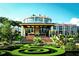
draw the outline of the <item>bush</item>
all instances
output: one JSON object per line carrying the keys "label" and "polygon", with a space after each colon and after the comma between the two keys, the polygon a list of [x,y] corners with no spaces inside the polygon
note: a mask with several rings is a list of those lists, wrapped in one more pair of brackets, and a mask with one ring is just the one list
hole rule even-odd
{"label": "bush", "polygon": [[54,43],[55,46],[56,44],[56,47],[60,47],[65,44],[56,36],[52,36],[52,38],[51,38]]}
{"label": "bush", "polygon": [[19,35],[18,34],[15,38],[17,42],[18,41],[21,40],[23,37]]}
{"label": "bush", "polygon": [[73,42],[74,38],[68,38],[69,43],[70,42]]}
{"label": "bush", "polygon": [[67,38],[73,38],[73,35],[67,35]]}
{"label": "bush", "polygon": [[34,42],[34,45],[41,45],[39,44],[43,41],[41,41],[41,37],[35,37],[33,38]]}
{"label": "bush", "polygon": [[60,40],[62,40],[66,37],[65,36],[61,34],[60,36]]}

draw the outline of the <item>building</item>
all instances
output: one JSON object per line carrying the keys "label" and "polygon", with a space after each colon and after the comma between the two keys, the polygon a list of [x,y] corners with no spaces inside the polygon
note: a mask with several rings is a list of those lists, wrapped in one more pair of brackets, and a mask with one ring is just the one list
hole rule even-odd
{"label": "building", "polygon": [[79,26],[77,26],[77,31],[79,35]]}
{"label": "building", "polygon": [[77,33],[77,26],[73,24],[57,24],[55,23],[52,30],[55,30],[57,34],[59,34],[70,35],[73,34],[71,35],[76,35]]}
{"label": "building", "polygon": [[25,38],[25,36],[39,34],[41,36],[50,36],[50,31],[52,26],[54,26],[53,22],[52,24],[52,19],[48,17],[39,15],[40,16],[33,15],[29,17],[24,19],[24,23],[22,24],[21,25],[21,36],[24,36]]}
{"label": "building", "polygon": [[77,34],[77,26],[72,24],[64,24],[52,23],[52,19],[46,16],[40,16],[42,15],[36,16],[37,15],[33,15],[29,17],[24,19],[24,23],[22,24],[21,25],[21,36],[24,36],[25,38],[25,36],[39,34],[41,36],[46,36],[50,37],[51,35],[51,31],[55,31],[56,34],[64,34],[65,35],[74,34],[72,35]]}

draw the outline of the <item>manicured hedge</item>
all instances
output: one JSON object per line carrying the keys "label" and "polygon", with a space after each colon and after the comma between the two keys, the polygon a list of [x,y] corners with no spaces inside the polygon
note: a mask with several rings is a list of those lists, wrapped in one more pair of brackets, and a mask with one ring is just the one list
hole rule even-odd
{"label": "manicured hedge", "polygon": [[40,48],[41,49],[33,48],[29,48],[31,49],[26,49],[18,51],[26,54],[39,54],[42,53],[40,54],[50,51],[48,49]]}
{"label": "manicured hedge", "polygon": [[[65,50],[61,48],[57,48],[50,46],[45,46],[41,47],[37,46],[33,47],[35,46],[30,46],[30,48],[23,48],[25,49],[22,48],[11,51],[10,53],[15,56],[17,55],[18,56],[53,56],[62,54],[66,51]],[[32,53],[28,51],[31,50],[32,50]],[[48,51],[51,50],[50,52]],[[42,51],[41,52],[41,50],[42,50]],[[35,52],[36,52],[36,53],[35,54]],[[37,54],[37,52],[38,52],[38,53]]]}
{"label": "manicured hedge", "polygon": [[6,52],[7,51],[0,50],[0,56],[4,55]]}

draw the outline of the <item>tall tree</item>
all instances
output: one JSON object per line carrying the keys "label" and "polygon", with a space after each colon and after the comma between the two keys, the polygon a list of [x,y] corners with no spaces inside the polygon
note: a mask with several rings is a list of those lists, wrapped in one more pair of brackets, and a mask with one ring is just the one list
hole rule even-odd
{"label": "tall tree", "polygon": [[6,41],[8,41],[12,38],[10,38],[11,34],[11,26],[9,21],[8,20],[4,20],[6,21],[3,21],[3,26],[1,28],[2,39]]}
{"label": "tall tree", "polygon": [[2,23],[6,20],[8,20],[8,18],[4,17],[0,17],[0,22]]}

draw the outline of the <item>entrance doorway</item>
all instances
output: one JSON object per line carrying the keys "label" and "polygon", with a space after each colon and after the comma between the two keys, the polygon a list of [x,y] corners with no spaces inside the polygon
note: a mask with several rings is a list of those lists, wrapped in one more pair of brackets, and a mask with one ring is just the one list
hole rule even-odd
{"label": "entrance doorway", "polygon": [[35,26],[37,27],[34,27],[34,32],[35,34],[39,34],[40,33],[39,30],[40,29],[39,26]]}

